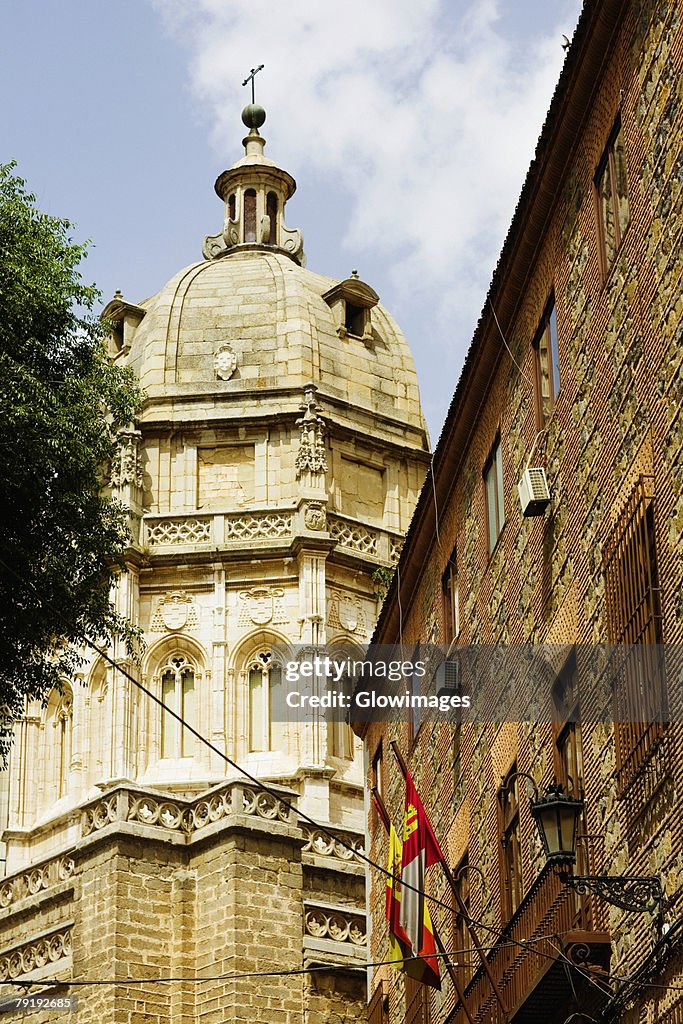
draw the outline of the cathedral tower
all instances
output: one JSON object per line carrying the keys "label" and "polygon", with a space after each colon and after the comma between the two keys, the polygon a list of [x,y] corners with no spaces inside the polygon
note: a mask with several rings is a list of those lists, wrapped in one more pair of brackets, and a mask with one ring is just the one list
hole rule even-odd
{"label": "cathedral tower", "polygon": [[[6,878],[0,881],[0,977],[36,979],[41,987],[98,978],[112,983],[79,990],[78,1021],[131,1021],[131,1014],[180,1022],[334,1020],[364,1003],[365,922],[364,867],[351,851],[363,844],[362,764],[347,725],[278,720],[272,709],[283,684],[282,653],[290,645],[365,644],[378,611],[376,572],[394,565],[428,464],[428,444],[413,361],[406,341],[374,290],[354,273],[335,281],[306,270],[302,236],[285,225],[285,207],[296,186],[293,178],[264,155],[263,110],[251,104],[243,113],[245,155],[215,183],[224,208],[223,230],[203,242],[203,260],[180,271],[157,295],[137,305],[117,294],[104,311],[113,324],[111,359],[134,368],[146,395],[139,421],[121,436],[120,454],[109,475],[112,494],[131,507],[134,542],[117,593],[118,606],[144,631],[145,649],[140,666],[115,647],[111,658],[158,696],[157,705],[114,666],[96,657],[74,690],[67,686],[18,724],[10,772]],[[215,747],[272,788],[266,795],[180,726],[163,708],[175,710]],[[245,973],[345,964],[345,971],[254,979]],[[325,826],[339,841],[297,819],[296,805]]]}

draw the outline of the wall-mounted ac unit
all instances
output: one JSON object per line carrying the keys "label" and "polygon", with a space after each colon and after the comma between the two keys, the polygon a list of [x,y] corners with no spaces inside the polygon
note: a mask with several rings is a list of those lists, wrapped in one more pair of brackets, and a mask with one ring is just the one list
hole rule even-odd
{"label": "wall-mounted ac unit", "polygon": [[446,696],[451,696],[460,694],[461,682],[460,661],[456,660],[445,660],[437,669],[435,677],[435,685],[437,697]]}
{"label": "wall-mounted ac unit", "polygon": [[528,467],[524,472],[517,486],[523,515],[529,517],[543,515],[551,500],[545,472],[542,467]]}

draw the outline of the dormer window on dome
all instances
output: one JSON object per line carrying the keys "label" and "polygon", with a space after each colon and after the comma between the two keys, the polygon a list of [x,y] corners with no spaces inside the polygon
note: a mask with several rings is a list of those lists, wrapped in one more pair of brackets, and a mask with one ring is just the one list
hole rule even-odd
{"label": "dormer window on dome", "polygon": [[133,334],[146,313],[144,308],[125,301],[120,291],[116,291],[113,299],[109,301],[102,313],[102,319],[108,321],[111,327],[111,332],[107,341],[107,351],[110,359],[114,360],[119,356],[125,356],[129,352]]}
{"label": "dormer window on dome", "polygon": [[247,154],[229,170],[220,175],[215,184],[215,190],[225,204],[225,217],[223,231],[215,236],[207,236],[203,246],[203,254],[207,260],[214,259],[240,247],[251,246],[274,248],[284,252],[301,265],[305,265],[301,231],[287,228],[284,219],[284,206],[296,189],[295,180],[289,173],[277,167],[274,162],[264,156],[265,141],[258,130],[265,120],[265,110],[252,103],[243,110],[242,120],[250,130],[243,142]]}
{"label": "dormer window on dome", "polygon": [[379,303],[379,296],[370,286],[360,280],[354,270],[351,277],[336,285],[322,296],[334,314],[337,332],[340,337],[356,337],[366,342],[372,341],[372,329],[371,310]]}

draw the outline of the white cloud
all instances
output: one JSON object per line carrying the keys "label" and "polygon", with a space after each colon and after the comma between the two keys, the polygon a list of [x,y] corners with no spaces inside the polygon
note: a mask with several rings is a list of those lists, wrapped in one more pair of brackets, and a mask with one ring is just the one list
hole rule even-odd
{"label": "white cloud", "polygon": [[[578,14],[580,0],[561,0],[554,20],[539,0],[517,0],[518,13],[526,16],[527,31],[503,28],[500,0],[473,0],[458,13],[449,0],[327,0],[152,0],[168,25],[189,48],[192,88],[209,120],[218,152],[226,156],[235,152],[235,113],[249,98],[241,83],[249,67],[263,62],[267,68],[257,79],[257,98],[267,109],[268,152],[281,166],[341,183],[352,198],[344,244],[368,264],[382,261],[398,297],[410,290],[412,300],[428,309],[436,345],[447,323],[467,329],[476,318],[562,64],[561,33],[570,31]],[[454,377],[462,351],[451,359]],[[545,24],[545,33],[534,26],[535,19]]]}

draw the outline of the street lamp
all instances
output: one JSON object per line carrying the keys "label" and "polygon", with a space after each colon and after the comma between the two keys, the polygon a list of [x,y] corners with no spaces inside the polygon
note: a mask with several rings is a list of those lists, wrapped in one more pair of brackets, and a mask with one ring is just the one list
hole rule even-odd
{"label": "street lamp", "polygon": [[576,876],[568,870],[576,861],[576,849],[578,821],[583,811],[584,801],[564,794],[562,784],[551,785],[542,798],[537,794],[531,802],[531,813],[537,825],[548,863],[558,866],[561,880],[582,895],[596,894],[611,904],[627,911],[638,912],[658,910],[661,917],[663,893],[660,879],[653,876],[626,876],[620,875]]}
{"label": "street lamp", "polygon": [[537,824],[548,863],[559,865],[568,865],[576,863],[576,855],[578,822],[583,810],[583,801],[564,794],[562,784],[556,784],[549,787],[544,797],[531,802],[531,813]]}

